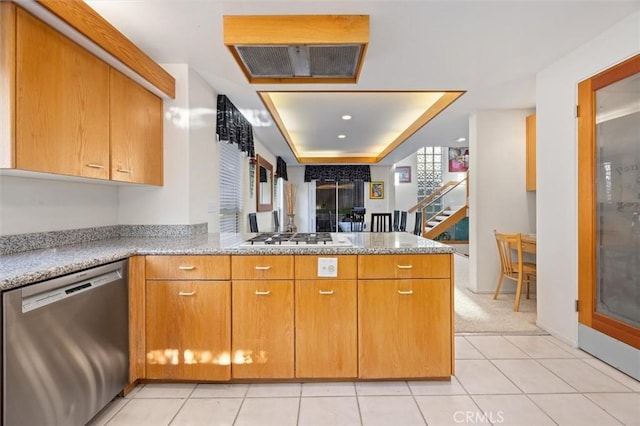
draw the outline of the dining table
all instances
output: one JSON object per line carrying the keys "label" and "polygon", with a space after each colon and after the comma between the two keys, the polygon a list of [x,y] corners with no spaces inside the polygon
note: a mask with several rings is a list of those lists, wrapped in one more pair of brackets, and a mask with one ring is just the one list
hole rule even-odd
{"label": "dining table", "polygon": [[535,235],[527,234],[522,234],[521,237],[522,247],[522,251],[525,253],[536,254],[536,237]]}

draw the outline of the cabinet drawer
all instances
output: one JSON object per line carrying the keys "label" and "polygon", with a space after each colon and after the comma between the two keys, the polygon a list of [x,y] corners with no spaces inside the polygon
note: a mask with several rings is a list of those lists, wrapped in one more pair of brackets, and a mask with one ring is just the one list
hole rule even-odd
{"label": "cabinet drawer", "polygon": [[410,254],[408,255],[366,255],[358,256],[358,279],[388,279],[411,278],[449,278],[451,275],[451,254],[422,254],[414,255]]}
{"label": "cabinet drawer", "polygon": [[247,280],[254,279],[293,279],[294,275],[294,257],[289,255],[279,256],[274,256],[267,255],[263,256],[233,256],[231,260],[232,277],[234,280],[243,279]]}
{"label": "cabinet drawer", "polygon": [[175,279],[179,280],[184,279],[230,280],[230,256],[163,256],[146,256],[146,279]]}
{"label": "cabinet drawer", "polygon": [[[319,256],[313,255],[309,256],[299,255],[295,257],[295,279],[311,279],[315,280],[320,279],[328,280],[343,279],[353,279],[357,278],[357,256],[353,255],[333,255]],[[333,277],[322,277],[318,276],[319,272],[318,261],[319,258],[332,258],[337,259],[337,276]]]}

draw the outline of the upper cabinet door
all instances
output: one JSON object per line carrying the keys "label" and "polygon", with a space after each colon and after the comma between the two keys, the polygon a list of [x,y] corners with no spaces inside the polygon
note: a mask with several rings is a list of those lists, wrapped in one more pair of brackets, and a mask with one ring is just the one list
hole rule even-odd
{"label": "upper cabinet door", "polygon": [[111,179],[117,181],[163,185],[163,140],[162,117],[162,100],[115,69],[111,69],[110,108],[111,130],[110,134],[111,148]]}
{"label": "upper cabinet door", "polygon": [[20,169],[104,179],[109,179],[109,66],[36,18],[17,8],[16,83],[16,167]]}

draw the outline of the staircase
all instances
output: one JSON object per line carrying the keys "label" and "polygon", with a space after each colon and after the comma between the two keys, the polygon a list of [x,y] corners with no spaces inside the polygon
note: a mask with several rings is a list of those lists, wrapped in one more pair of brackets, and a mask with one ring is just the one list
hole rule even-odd
{"label": "staircase", "polygon": [[[460,181],[451,181],[446,183],[408,210],[409,214],[415,211],[422,211],[422,231],[421,235],[426,238],[435,239],[458,222],[467,216],[468,212],[467,199],[468,201],[468,176]],[[426,216],[427,208],[432,205],[447,205],[453,192],[457,187],[460,191],[462,183],[466,183],[466,195],[464,205],[451,207],[449,206],[445,207],[437,213],[430,216]]]}
{"label": "staircase", "polygon": [[452,209],[448,207],[439,212],[435,215],[427,220],[425,224],[424,224],[422,236],[433,240],[445,231],[453,226],[462,219],[467,216],[467,211],[468,207],[465,205],[461,207]]}

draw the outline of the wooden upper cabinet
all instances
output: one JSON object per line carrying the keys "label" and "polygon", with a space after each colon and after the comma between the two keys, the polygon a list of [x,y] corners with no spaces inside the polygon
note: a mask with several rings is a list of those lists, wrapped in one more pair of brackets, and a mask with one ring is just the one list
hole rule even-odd
{"label": "wooden upper cabinet", "polygon": [[41,21],[17,7],[16,38],[16,78],[15,167],[19,169],[104,179],[109,179],[109,66]]}
{"label": "wooden upper cabinet", "polygon": [[111,69],[110,76],[110,131],[111,153],[111,179],[117,181],[151,184],[161,186],[163,182],[163,140],[162,117],[162,100],[115,69]]}
{"label": "wooden upper cabinet", "polygon": [[536,114],[532,114],[526,117],[526,191],[536,191]]}

